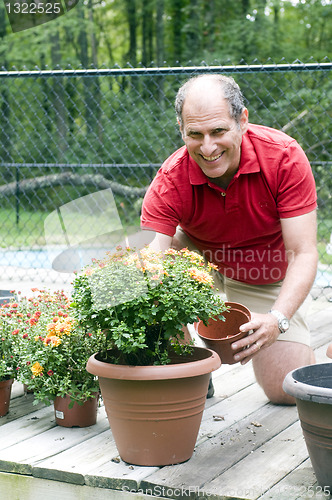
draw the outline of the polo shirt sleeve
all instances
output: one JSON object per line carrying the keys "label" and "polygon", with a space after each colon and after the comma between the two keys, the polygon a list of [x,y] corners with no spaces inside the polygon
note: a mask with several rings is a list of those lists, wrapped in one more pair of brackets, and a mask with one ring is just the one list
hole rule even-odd
{"label": "polo shirt sleeve", "polygon": [[170,236],[174,236],[177,227],[180,221],[180,217],[182,202],[178,192],[170,179],[161,170],[159,172],[149,187],[143,201],[141,219],[141,228],[155,231]]}
{"label": "polo shirt sleeve", "polygon": [[315,183],[310,164],[304,152],[298,143],[295,140],[290,142],[284,151],[278,170],[277,210],[280,218],[289,218],[302,215],[310,212],[317,207],[317,197]]}

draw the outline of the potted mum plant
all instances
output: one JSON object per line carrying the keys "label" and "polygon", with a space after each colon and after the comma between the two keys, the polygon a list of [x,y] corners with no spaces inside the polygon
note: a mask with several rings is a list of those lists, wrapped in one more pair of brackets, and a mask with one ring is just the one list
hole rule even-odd
{"label": "potted mum plant", "polygon": [[76,277],[73,283],[73,305],[79,325],[88,331],[104,333],[104,344],[100,351],[91,356],[86,370],[98,376],[103,399],[113,435],[121,457],[127,462],[140,465],[163,465],[181,462],[190,458],[193,451],[202,416],[211,371],[220,366],[220,359],[215,353],[207,349],[196,347],[185,340],[184,327],[189,323],[194,323],[199,318],[206,323],[210,317],[222,317],[225,306],[220,296],[215,295],[213,288],[212,264],[205,266],[203,257],[186,249],[179,251],[170,249],[163,254],[153,251],[147,247],[139,251],[118,247],[115,253],[106,255],[104,259],[95,261]]}
{"label": "potted mum plant", "polygon": [[33,289],[34,296],[28,298],[23,296],[18,302],[11,302],[5,306],[12,313],[3,319],[3,330],[11,331],[11,335],[16,337],[16,369],[17,379],[24,384],[34,393],[35,402],[41,401],[46,404],[54,404],[56,422],[60,425],[70,427],[76,425],[81,427],[94,424],[96,420],[99,387],[95,377],[85,370],[87,359],[99,345],[98,337],[78,327],[74,318],[70,316],[70,300],[61,290],[53,293],[43,290]]}

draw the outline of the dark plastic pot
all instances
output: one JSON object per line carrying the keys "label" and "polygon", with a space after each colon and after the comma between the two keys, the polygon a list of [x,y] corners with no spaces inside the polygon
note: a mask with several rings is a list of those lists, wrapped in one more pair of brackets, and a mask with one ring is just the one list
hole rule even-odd
{"label": "dark plastic pot", "polygon": [[203,341],[206,347],[215,351],[219,356],[223,364],[235,364],[234,355],[242,349],[234,351],[231,347],[232,343],[247,336],[248,332],[243,333],[238,331],[241,325],[250,321],[251,315],[250,311],[244,305],[233,302],[225,302],[225,305],[229,307],[229,310],[224,313],[225,321],[217,319],[211,319],[206,327],[202,321],[200,321],[194,325],[199,336]]}
{"label": "dark plastic pot", "polygon": [[324,489],[324,491],[329,490],[332,494],[332,363],[305,366],[289,373],[284,380],[283,388],[286,393],[296,398],[296,402],[303,433],[309,454],[318,482]]}

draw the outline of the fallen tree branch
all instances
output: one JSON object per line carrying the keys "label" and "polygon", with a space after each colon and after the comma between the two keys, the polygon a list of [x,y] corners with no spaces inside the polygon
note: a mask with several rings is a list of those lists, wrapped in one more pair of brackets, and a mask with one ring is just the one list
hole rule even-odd
{"label": "fallen tree branch", "polygon": [[64,172],[59,174],[52,174],[34,178],[25,179],[18,182],[13,182],[0,186],[0,195],[5,196],[15,195],[18,189],[22,193],[28,193],[39,189],[60,186],[65,184],[69,184],[77,186],[93,186],[101,190],[104,189],[111,189],[114,193],[133,198],[138,197],[143,197],[147,189],[147,187],[140,188],[131,186],[126,186],[114,181],[112,181],[99,174],[87,174],[81,175],[69,172]]}

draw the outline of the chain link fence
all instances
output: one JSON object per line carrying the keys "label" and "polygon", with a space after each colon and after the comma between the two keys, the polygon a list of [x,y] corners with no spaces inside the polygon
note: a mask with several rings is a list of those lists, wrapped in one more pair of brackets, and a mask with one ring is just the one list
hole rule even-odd
{"label": "chain link fence", "polygon": [[[309,157],[316,180],[319,202],[318,248],[320,257],[319,270],[312,292],[314,297],[325,295],[329,301],[332,294],[332,225],[331,204],[332,182],[332,120],[331,109],[332,93],[332,62],[303,64],[304,63],[256,65],[145,68],[125,68],[77,70],[0,71],[0,102],[2,119],[0,123],[0,190],[1,196],[0,269],[4,288],[10,284],[25,281],[31,285],[38,283],[69,283],[72,277],[52,270],[51,254],[46,249],[44,222],[50,214],[76,199],[110,188],[123,226],[139,227],[140,208],[145,191],[162,162],[182,144],[176,121],[173,103],[177,89],[190,76],[198,73],[215,72],[233,75],[243,91],[252,122],[280,129],[297,139]],[[55,251],[59,243],[56,231],[52,243]],[[89,221],[83,224],[87,235]]]}

